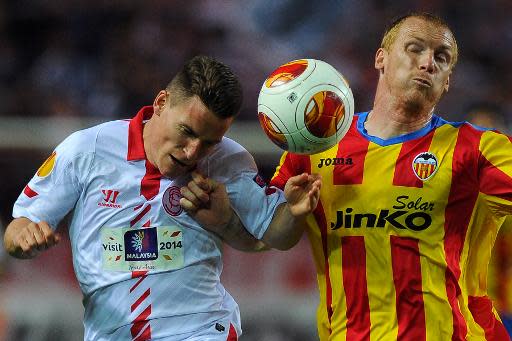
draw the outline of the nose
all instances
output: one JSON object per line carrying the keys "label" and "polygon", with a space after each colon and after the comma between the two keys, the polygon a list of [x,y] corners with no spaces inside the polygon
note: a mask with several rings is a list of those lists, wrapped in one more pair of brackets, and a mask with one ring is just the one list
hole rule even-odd
{"label": "nose", "polygon": [[435,59],[434,52],[432,51],[428,51],[423,55],[421,60],[420,63],[420,69],[430,73],[434,72],[435,66]]}
{"label": "nose", "polygon": [[188,160],[196,160],[199,158],[201,151],[202,146],[201,145],[201,141],[198,139],[190,139],[183,149],[185,156]]}

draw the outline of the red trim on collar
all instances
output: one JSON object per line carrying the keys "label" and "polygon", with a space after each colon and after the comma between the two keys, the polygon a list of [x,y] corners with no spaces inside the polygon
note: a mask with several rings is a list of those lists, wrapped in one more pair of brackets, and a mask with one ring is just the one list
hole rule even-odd
{"label": "red trim on collar", "polygon": [[144,150],[143,133],[143,121],[149,119],[153,114],[153,106],[143,106],[134,118],[130,120],[128,132],[128,143],[127,160],[130,161],[141,160],[146,159],[146,155]]}

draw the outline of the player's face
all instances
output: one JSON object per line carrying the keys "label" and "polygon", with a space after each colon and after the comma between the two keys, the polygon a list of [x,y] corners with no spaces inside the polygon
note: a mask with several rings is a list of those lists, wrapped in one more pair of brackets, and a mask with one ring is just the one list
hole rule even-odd
{"label": "player's face", "polygon": [[234,118],[219,118],[209,111],[197,96],[187,99],[176,105],[170,107],[168,91],[161,91],[155,100],[154,107],[155,112],[151,120],[151,128],[144,136],[145,146],[148,158],[159,170],[165,176],[171,178],[188,173],[196,167],[198,161],[209,153],[215,145],[219,143],[232,122]]}
{"label": "player's face", "polygon": [[420,18],[413,17],[405,20],[397,33],[396,40],[387,51],[381,48],[377,51],[375,65],[380,71],[384,85],[392,96],[401,99],[404,103],[422,107],[427,106],[435,106],[444,92],[448,90],[455,45],[454,39],[449,29],[424,20]]}

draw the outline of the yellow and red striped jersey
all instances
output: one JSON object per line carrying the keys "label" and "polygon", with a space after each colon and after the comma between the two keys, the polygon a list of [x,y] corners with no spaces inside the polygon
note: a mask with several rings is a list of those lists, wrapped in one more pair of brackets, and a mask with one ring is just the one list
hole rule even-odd
{"label": "yellow and red striped jersey", "polygon": [[512,138],[495,131],[482,129],[465,122],[453,123],[434,116],[430,124],[418,131],[386,140],[368,135],[363,127],[368,113],[355,115],[351,128],[339,144],[324,152],[312,155],[283,154],[272,180],[272,185],[283,188],[288,178],[304,172],[321,174],[323,181],[318,207],[308,218],[307,232],[316,264],[320,303],[317,314],[320,340],[510,340],[487,294],[487,267],[497,232],[505,217],[512,213]]}

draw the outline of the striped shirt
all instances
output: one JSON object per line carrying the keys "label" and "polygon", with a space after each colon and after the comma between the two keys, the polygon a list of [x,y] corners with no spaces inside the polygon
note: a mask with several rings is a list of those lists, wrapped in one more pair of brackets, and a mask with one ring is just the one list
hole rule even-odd
{"label": "striped shirt", "polygon": [[[235,340],[241,333],[241,329],[238,305],[220,282],[222,270],[222,240],[214,234],[205,230],[183,210],[180,204],[180,188],[190,181],[189,173],[170,180],[163,176],[146,158],[143,139],[143,122],[151,117],[154,108],[150,106],[141,109],[134,119],[109,122],[73,133],[59,145],[30,181],[14,205],[13,217],[26,217],[35,222],[47,221],[54,229],[65,215],[72,211],[69,229],[75,273],[84,296],[84,339],[88,341],[151,340],[178,341],[193,338],[203,340]],[[253,158],[243,147],[234,141],[224,137],[196,167],[199,172],[226,185],[226,189],[233,208],[249,231],[257,238],[261,238],[272,219],[275,209],[285,198],[280,190],[268,194],[258,181],[257,168]]]}
{"label": "striped shirt", "polygon": [[289,177],[305,172],[321,174],[323,181],[318,207],[308,219],[308,238],[311,243],[317,271],[320,301],[317,317],[320,340],[509,340],[508,336],[487,294],[487,266],[496,235],[505,217],[512,212],[512,147],[511,138],[498,132],[479,128],[465,122],[453,123],[434,116],[430,124],[415,132],[384,140],[368,135],[364,128],[367,112],[355,116],[352,126],[339,144],[324,152],[312,155],[283,154],[271,183],[282,188]]}

